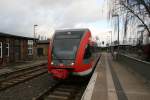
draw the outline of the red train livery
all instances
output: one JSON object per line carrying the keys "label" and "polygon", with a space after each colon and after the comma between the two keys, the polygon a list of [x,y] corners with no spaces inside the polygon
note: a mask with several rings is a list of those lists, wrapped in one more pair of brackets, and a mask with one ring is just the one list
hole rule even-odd
{"label": "red train livery", "polygon": [[92,55],[91,38],[91,33],[89,29],[66,29],[64,30],[56,30],[52,40],[49,47],[48,60],[48,72],[51,73],[54,78],[65,79],[71,74],[74,75],[85,76],[91,73],[93,69],[94,60]]}

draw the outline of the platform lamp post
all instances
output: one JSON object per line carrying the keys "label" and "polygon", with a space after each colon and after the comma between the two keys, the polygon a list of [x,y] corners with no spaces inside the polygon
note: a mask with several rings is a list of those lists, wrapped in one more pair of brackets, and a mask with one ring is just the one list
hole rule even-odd
{"label": "platform lamp post", "polygon": [[[118,50],[117,51],[119,55],[119,43],[120,45],[119,40],[119,15],[118,14],[114,14],[114,15],[111,16],[113,17],[117,17],[117,22],[118,26],[117,24],[118,28]],[[117,57],[118,59],[118,54]]]}
{"label": "platform lamp post", "polygon": [[39,25],[35,24],[34,23],[33,29],[34,33],[33,31],[34,35],[33,33],[34,37],[33,46],[33,53],[34,55],[33,56],[35,60],[36,56],[36,27]]}
{"label": "platform lamp post", "polygon": [[34,32],[34,40],[36,37],[36,31],[35,33],[36,27],[39,25],[35,24],[33,28]]}
{"label": "platform lamp post", "polygon": [[111,41],[110,45],[111,53],[112,55],[112,31],[109,31],[109,32],[111,36]]}

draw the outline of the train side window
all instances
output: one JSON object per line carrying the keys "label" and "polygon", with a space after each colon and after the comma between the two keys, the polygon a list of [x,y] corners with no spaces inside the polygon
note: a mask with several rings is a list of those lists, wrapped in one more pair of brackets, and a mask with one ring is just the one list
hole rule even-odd
{"label": "train side window", "polygon": [[86,64],[90,62],[90,59],[92,55],[91,47],[88,45],[87,44],[85,51],[83,62]]}

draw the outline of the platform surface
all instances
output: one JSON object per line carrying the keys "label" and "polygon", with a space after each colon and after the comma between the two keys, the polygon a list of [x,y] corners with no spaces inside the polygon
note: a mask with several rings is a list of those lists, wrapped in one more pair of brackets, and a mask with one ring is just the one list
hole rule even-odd
{"label": "platform surface", "polygon": [[121,64],[114,60],[113,59],[109,53],[103,53],[92,77],[82,97],[82,100],[150,100],[150,89],[149,84],[144,82],[143,78],[134,73],[133,70],[127,69],[127,67]]}

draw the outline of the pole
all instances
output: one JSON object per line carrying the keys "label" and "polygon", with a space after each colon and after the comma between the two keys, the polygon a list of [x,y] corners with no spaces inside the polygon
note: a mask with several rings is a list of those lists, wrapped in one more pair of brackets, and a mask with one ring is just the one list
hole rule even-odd
{"label": "pole", "polygon": [[119,30],[120,32],[119,27],[119,15],[117,14],[111,16],[113,17],[117,17],[118,30],[118,48],[117,53],[118,51],[117,55],[117,59],[118,59],[119,53],[119,44],[120,46],[119,37]]}
{"label": "pole", "polygon": [[38,25],[35,24],[33,27],[34,34],[33,45],[33,57],[35,60],[36,56],[36,34],[35,30]]}
{"label": "pole", "polygon": [[109,31],[111,36],[111,41],[110,45],[111,55],[113,53],[112,48],[112,31]]}
{"label": "pole", "polygon": [[120,46],[119,37],[119,30],[120,32],[119,27],[119,15],[117,15],[118,23],[118,55],[119,53],[119,44]]}
{"label": "pole", "polygon": [[33,29],[34,31],[34,38],[36,38],[36,34],[35,30],[38,25],[35,24],[33,28],[35,29]]}
{"label": "pole", "polygon": [[111,39],[111,47],[112,45],[112,31],[110,31]]}

